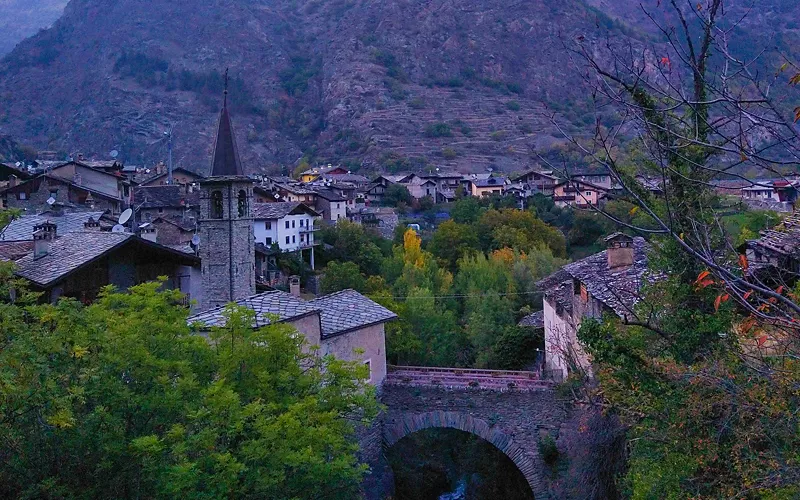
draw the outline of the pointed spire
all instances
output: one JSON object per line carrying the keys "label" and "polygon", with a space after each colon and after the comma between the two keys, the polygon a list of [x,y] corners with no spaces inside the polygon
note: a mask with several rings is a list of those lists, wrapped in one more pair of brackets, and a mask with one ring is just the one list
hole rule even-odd
{"label": "pointed spire", "polygon": [[239,176],[244,175],[239,156],[233,128],[229,112],[227,106],[228,82],[228,71],[226,68],[225,77],[225,85],[223,107],[220,114],[218,129],[213,155],[211,176]]}

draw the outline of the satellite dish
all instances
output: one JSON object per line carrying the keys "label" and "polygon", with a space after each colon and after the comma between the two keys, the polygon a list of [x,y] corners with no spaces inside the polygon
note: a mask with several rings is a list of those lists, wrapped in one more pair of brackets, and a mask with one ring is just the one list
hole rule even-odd
{"label": "satellite dish", "polygon": [[280,199],[280,195],[277,193],[274,194],[275,199]]}
{"label": "satellite dish", "polygon": [[150,169],[145,169],[145,173],[149,174],[151,171]]}
{"label": "satellite dish", "polygon": [[125,230],[124,226],[118,224],[114,226],[113,227],[111,231],[114,233],[121,233],[125,231]]}
{"label": "satellite dish", "polygon": [[199,246],[200,242],[200,238],[196,233],[191,240],[192,245],[196,247]]}
{"label": "satellite dish", "polygon": [[130,219],[133,214],[133,212],[131,208],[127,209],[120,215],[119,220],[118,219],[119,224],[125,224]]}
{"label": "satellite dish", "polygon": [[54,199],[51,195],[46,201],[47,204],[51,206],[56,202],[55,197]]}
{"label": "satellite dish", "polygon": [[16,162],[15,165],[16,167],[20,167],[21,166],[21,162]]}
{"label": "satellite dish", "polygon": [[119,153],[116,149],[114,151],[113,149],[110,153],[111,158],[115,159],[118,157]]}

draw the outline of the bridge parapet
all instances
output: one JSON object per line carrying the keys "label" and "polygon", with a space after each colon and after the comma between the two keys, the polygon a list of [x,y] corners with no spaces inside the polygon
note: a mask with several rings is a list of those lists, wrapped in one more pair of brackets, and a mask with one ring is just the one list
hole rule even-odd
{"label": "bridge parapet", "polygon": [[552,388],[552,382],[542,379],[538,372],[472,369],[464,368],[445,368],[402,366],[389,366],[384,385],[415,387],[427,387],[453,389],[502,391],[518,391],[547,390]]}

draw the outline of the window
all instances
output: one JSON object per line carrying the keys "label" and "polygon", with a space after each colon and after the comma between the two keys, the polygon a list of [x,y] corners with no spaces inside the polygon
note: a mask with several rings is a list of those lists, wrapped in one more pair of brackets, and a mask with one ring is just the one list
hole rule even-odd
{"label": "window", "polygon": [[367,368],[368,372],[368,377],[371,382],[372,378],[371,361],[371,360],[368,360],[364,362],[364,364]]}
{"label": "window", "polygon": [[271,245],[272,243],[272,238],[270,237],[266,237],[265,240],[266,245]]}
{"label": "window", "polygon": [[267,230],[271,230],[271,221],[266,221],[265,224],[265,229]]}
{"label": "window", "polygon": [[300,236],[300,240],[301,244],[304,243],[304,234],[301,234]]}
{"label": "window", "polygon": [[164,208],[159,206],[158,211],[159,214],[163,214],[164,212]]}
{"label": "window", "polygon": [[287,246],[290,242],[290,237],[288,236],[287,235],[285,239]]}
{"label": "window", "polygon": [[296,236],[294,235],[292,235],[292,243],[296,243]]}
{"label": "window", "polygon": [[18,193],[18,199],[21,200],[25,200],[27,199],[27,195],[25,192],[22,192]]}
{"label": "window", "polygon": [[210,206],[210,218],[215,219],[223,219],[223,199],[221,191],[214,191],[211,193]]}
{"label": "window", "polygon": [[294,228],[295,228],[295,220],[292,220],[291,223],[291,227]]}
{"label": "window", "polygon": [[57,198],[57,195],[58,191],[56,190],[51,189],[50,192],[50,197],[55,198],[53,199]]}
{"label": "window", "polygon": [[290,228],[290,223],[287,219],[287,221],[285,221],[285,228],[288,229]]}
{"label": "window", "polygon": [[239,217],[244,217],[248,216],[248,205],[247,194],[245,190],[240,190],[238,194],[237,200],[238,214]]}
{"label": "window", "polygon": [[337,209],[341,208],[340,207],[340,203],[337,203],[336,206]]}
{"label": "window", "polygon": [[588,198],[589,197],[592,195],[592,192],[590,191],[586,191],[585,194]]}

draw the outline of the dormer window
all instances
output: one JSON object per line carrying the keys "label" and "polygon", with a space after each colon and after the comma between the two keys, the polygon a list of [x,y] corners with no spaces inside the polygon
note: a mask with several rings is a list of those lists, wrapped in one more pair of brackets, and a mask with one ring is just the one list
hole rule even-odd
{"label": "dormer window", "polygon": [[224,211],[223,204],[223,197],[221,191],[214,191],[211,193],[210,204],[210,219],[222,219]]}

